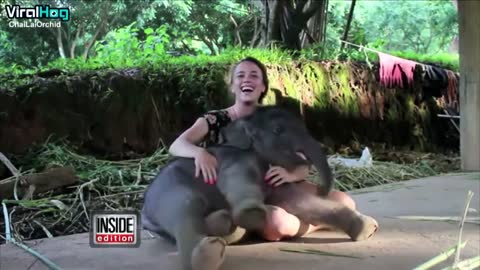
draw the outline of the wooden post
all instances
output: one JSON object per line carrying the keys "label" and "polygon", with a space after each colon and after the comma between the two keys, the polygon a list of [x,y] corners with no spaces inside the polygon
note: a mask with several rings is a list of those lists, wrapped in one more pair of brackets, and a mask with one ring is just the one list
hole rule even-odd
{"label": "wooden post", "polygon": [[460,123],[460,146],[462,170],[469,171],[480,171],[480,15],[480,1],[458,1],[459,27],[459,43],[460,65],[460,82],[459,86],[460,104],[460,114],[461,118]]}

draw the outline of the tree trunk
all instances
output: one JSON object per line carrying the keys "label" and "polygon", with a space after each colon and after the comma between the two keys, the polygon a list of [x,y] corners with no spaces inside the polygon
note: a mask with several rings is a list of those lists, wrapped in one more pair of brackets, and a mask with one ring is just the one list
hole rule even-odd
{"label": "tree trunk", "polygon": [[214,45],[212,41],[213,40],[211,40],[207,37],[205,36],[203,36],[199,38],[207,45],[207,46],[210,50],[212,55],[217,55],[217,53],[214,47]]}
{"label": "tree trunk", "polygon": [[[352,1],[348,17],[346,26],[344,32],[343,39],[341,40],[347,41],[348,34],[350,27],[353,16],[356,0],[352,0]],[[342,42],[341,45],[341,50],[343,50],[345,43]]]}
{"label": "tree trunk", "polygon": [[252,38],[250,42],[250,47],[254,47],[257,40],[259,36],[261,31],[259,30],[258,19],[255,15],[253,19],[254,21],[254,32]]}
{"label": "tree trunk", "polygon": [[[448,52],[451,53],[458,53],[459,47],[459,38],[457,34],[452,40],[448,49]],[[453,5],[457,11],[458,13],[458,5],[457,0],[451,0],[451,1]]]}
{"label": "tree trunk", "polygon": [[82,25],[79,25],[78,29],[77,29],[75,37],[71,45],[70,50],[70,58],[73,59],[75,58],[75,52],[76,44],[80,36],[82,36],[81,32],[82,30]]}
{"label": "tree trunk", "polygon": [[[314,36],[317,36],[317,42],[323,38],[323,31],[317,31],[323,29],[323,24],[325,16],[325,12],[327,5],[327,0],[297,0],[293,1],[281,0],[264,0],[262,3],[263,18],[261,22],[263,30],[261,46],[266,46],[276,42],[281,44],[285,48],[298,50],[303,48],[306,44],[305,39],[307,38],[313,42],[315,40]],[[313,22],[307,23],[315,16]],[[320,28],[315,27],[317,24],[321,26]]]}
{"label": "tree trunk", "polygon": [[90,39],[85,46],[84,51],[82,56],[84,60],[86,60],[88,56],[90,50],[98,36],[100,32],[103,28],[106,22],[104,21],[107,19],[102,19],[102,20],[97,28],[96,32],[94,34]]}
{"label": "tree trunk", "polygon": [[60,57],[63,58],[65,58],[65,53],[64,49],[63,44],[61,33],[61,29],[59,28],[58,27],[56,31],[51,28],[46,28],[54,35],[57,42],[57,45]]}
{"label": "tree trunk", "polygon": [[480,1],[458,1],[459,20],[460,76],[460,114],[461,118],[460,127],[460,148],[462,169],[469,171],[480,171],[480,75],[480,37],[480,15]]}
{"label": "tree trunk", "polygon": [[328,5],[328,0],[322,1],[320,8],[317,11],[312,18],[309,19],[307,23],[307,29],[303,30],[301,34],[301,48],[304,48],[310,44],[319,43],[323,42],[325,38],[326,22],[327,15],[326,13],[326,9]]}
{"label": "tree trunk", "polygon": [[262,0],[262,1],[259,5],[257,1],[253,1],[254,5],[257,5],[261,11],[260,22],[258,29],[260,37],[260,40],[258,44],[259,47],[265,47],[266,45],[267,40],[268,20],[268,9],[267,0]]}
{"label": "tree trunk", "polygon": [[230,19],[234,25],[235,39],[235,40],[234,44],[241,47],[242,45],[242,40],[240,34],[240,28],[236,21],[235,20],[232,15],[230,15]]}
{"label": "tree trunk", "polygon": [[84,51],[82,56],[84,60],[86,60],[88,56],[90,50],[94,43],[99,37],[100,32],[104,30],[108,25],[113,25],[118,18],[119,16],[118,14],[114,16],[112,20],[108,23],[108,11],[112,6],[112,2],[106,0],[100,8],[103,10],[103,14],[101,16],[101,21],[100,21],[94,34],[90,39],[85,46]]}
{"label": "tree trunk", "polygon": [[281,7],[287,2],[284,0],[267,0],[268,5],[267,8],[268,13],[267,18],[268,16],[267,23],[267,32],[265,44],[267,46],[271,44],[272,42],[281,40],[280,19],[281,21]]}

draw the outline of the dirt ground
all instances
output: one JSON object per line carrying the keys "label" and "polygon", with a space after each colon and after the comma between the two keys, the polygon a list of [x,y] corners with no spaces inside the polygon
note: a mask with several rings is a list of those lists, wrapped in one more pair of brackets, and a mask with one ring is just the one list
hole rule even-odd
{"label": "dirt ground", "polygon": [[[401,216],[428,216],[443,217],[460,216],[463,212],[468,190],[475,192],[470,207],[477,211],[471,210],[467,217],[480,217],[480,173],[465,174],[445,175],[414,180],[352,192],[353,197],[360,211],[376,218],[380,225],[378,232],[370,239],[360,242],[352,242],[344,235],[338,232],[318,232],[297,240],[271,243],[256,241],[228,247],[226,260],[222,269],[240,270],[245,269],[276,269],[281,270],[306,269],[357,269],[411,269],[457,243],[459,232],[458,222],[409,220],[394,218]],[[63,269],[142,269],[179,270],[176,248],[158,236],[154,237],[142,230],[142,242],[140,248],[90,248],[88,234],[81,234],[27,242],[28,245],[51,260]],[[0,245],[0,269],[49,269],[38,260],[13,244]],[[480,225],[466,223],[464,229],[462,239],[469,241],[462,251],[461,260],[480,254]],[[355,258],[286,252],[280,248],[303,249],[313,249],[338,254],[355,256]],[[448,265],[450,260],[433,269],[440,269]]]}

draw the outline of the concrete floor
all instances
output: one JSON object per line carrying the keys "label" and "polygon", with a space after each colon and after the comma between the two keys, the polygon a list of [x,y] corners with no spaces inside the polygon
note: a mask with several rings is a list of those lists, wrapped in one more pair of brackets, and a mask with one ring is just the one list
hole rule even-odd
{"label": "concrete floor", "polygon": [[[381,226],[376,234],[368,240],[360,242],[352,242],[343,234],[336,232],[318,232],[295,241],[271,243],[257,242],[227,247],[227,258],[222,269],[240,270],[245,269],[276,269],[280,270],[305,269],[357,269],[411,269],[457,243],[459,231],[458,223],[442,221],[423,221],[392,218],[396,216],[460,216],[463,212],[467,193],[469,189],[475,193],[470,207],[478,211],[469,213],[469,217],[480,217],[480,173],[466,174],[446,175],[415,180],[363,190],[352,193],[360,211],[376,218]],[[148,233],[142,232],[142,242],[139,248],[110,248],[94,249],[89,247],[88,234],[81,234],[27,242],[29,246],[45,256],[64,269],[147,269],[178,270],[176,248],[161,238],[152,238]],[[0,269],[48,269],[37,259],[11,244],[0,246]],[[472,224],[465,224],[462,239],[469,241],[462,251],[462,258],[469,258],[480,254],[480,225]],[[339,254],[352,255],[361,258],[351,258],[295,253],[281,251],[280,248],[313,249]],[[433,269],[440,269],[448,264],[444,263]]]}

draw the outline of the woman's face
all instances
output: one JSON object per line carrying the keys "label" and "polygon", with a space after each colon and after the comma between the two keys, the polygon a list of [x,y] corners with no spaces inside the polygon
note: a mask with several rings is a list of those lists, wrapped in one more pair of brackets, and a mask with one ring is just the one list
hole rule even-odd
{"label": "woman's face", "polygon": [[239,64],[235,69],[233,75],[232,85],[232,89],[231,89],[234,94],[237,101],[244,102],[257,102],[262,92],[266,90],[263,82],[263,78],[261,70],[257,65],[248,61],[246,61]]}

